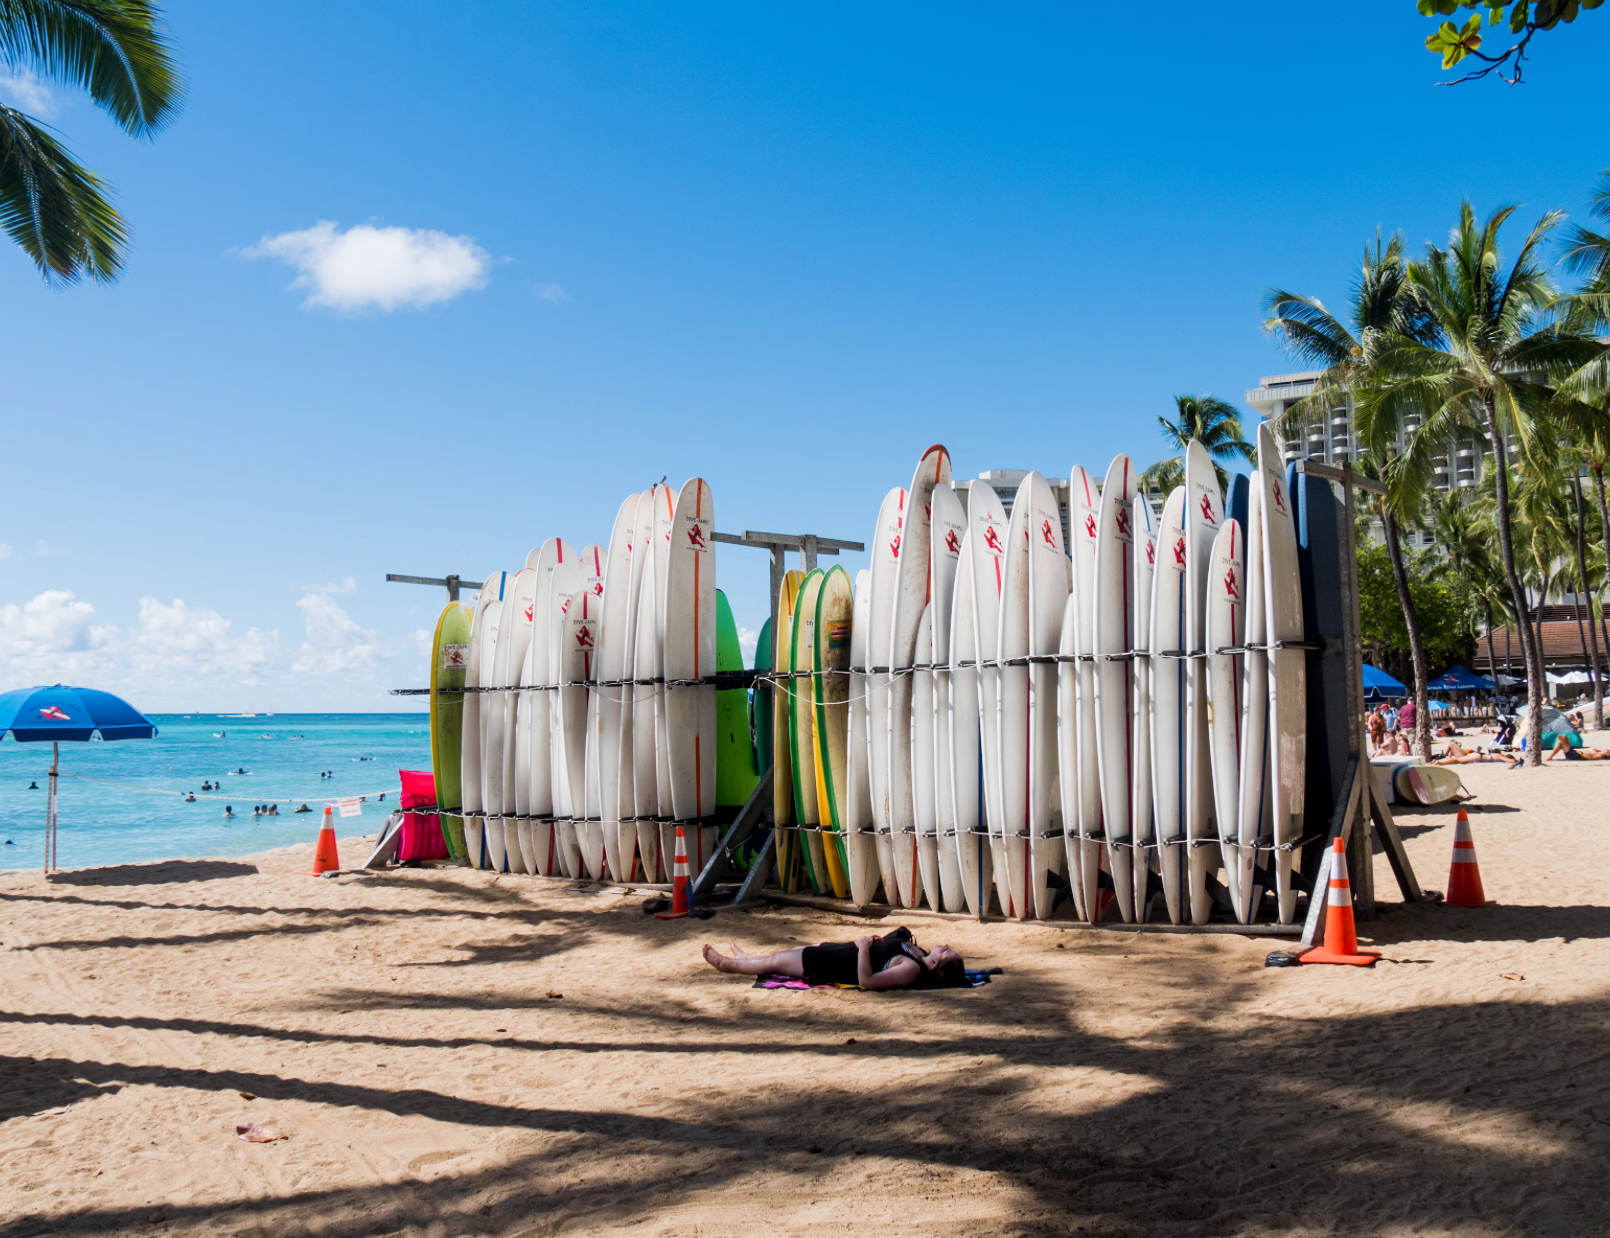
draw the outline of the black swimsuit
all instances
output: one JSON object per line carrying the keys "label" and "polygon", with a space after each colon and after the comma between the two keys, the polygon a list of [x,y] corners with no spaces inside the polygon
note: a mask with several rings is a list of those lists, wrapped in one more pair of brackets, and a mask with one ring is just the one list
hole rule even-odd
{"label": "black swimsuit", "polygon": [[[819,984],[858,985],[858,947],[852,943],[828,943],[804,948],[801,959],[803,977],[807,982]],[[912,942],[910,929],[902,927],[874,940],[869,949],[872,974],[882,972],[893,959],[909,956],[921,964],[921,958]]]}

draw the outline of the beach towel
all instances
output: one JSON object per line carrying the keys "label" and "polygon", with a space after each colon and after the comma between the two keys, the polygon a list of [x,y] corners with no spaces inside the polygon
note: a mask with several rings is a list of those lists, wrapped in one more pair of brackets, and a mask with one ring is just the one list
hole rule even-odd
{"label": "beach towel", "polygon": [[[437,816],[405,812],[400,826],[401,838],[397,859],[399,863],[426,860],[444,860],[449,858],[445,840]],[[399,770],[402,789],[400,803],[402,808],[434,807],[436,800],[434,775],[429,772]]]}
{"label": "beach towel", "polygon": [[[859,985],[814,984],[807,981],[778,974],[771,974],[759,977],[752,987],[759,989],[783,989],[798,990],[821,989],[859,989]],[[991,975],[1003,974],[1003,968],[965,971],[967,983],[957,988],[976,988],[987,984]],[[884,992],[921,991],[939,991],[935,990],[900,990],[883,990]]]}

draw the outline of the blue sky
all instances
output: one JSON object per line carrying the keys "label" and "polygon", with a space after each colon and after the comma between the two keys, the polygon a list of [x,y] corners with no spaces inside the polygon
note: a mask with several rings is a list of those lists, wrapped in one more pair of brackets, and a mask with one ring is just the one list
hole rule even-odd
{"label": "blue sky", "polygon": [[[1610,18],[1586,13],[1575,29],[1538,38],[1527,86],[1442,86],[1413,5],[1118,5],[281,3],[269,9],[184,1],[168,9],[191,85],[185,113],[154,143],[129,142],[81,96],[49,86],[46,117],[116,189],[134,238],[127,275],[112,288],[47,289],[16,249],[0,248],[10,490],[0,528],[0,665],[10,685],[64,678],[124,689],[145,708],[378,709],[425,674],[417,633],[434,625],[439,593],[382,582],[386,571],[479,574],[518,564],[544,536],[602,541],[626,492],[700,473],[713,484],[719,525],[866,539],[886,489],[905,482],[925,445],[946,442],[962,476],[992,467],[1102,470],[1118,450],[1148,464],[1162,452],[1154,418],[1183,390],[1240,399],[1261,375],[1294,368],[1259,331],[1258,296],[1274,283],[1341,300],[1362,245],[1379,225],[1419,244],[1445,236],[1461,199],[1580,211],[1610,155],[1595,119]],[[766,610],[765,556],[723,548],[720,576],[743,626],[756,629]],[[0,97],[36,107],[38,87],[13,79]]]}

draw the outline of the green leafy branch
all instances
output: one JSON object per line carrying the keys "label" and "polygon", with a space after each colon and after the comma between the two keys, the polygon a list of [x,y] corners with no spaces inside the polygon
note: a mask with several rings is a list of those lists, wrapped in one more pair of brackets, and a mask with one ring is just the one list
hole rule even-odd
{"label": "green leafy branch", "polygon": [[[1441,57],[1442,69],[1449,70],[1471,57],[1485,63],[1447,84],[1458,84],[1494,74],[1511,86],[1520,83],[1529,43],[1536,33],[1574,22],[1580,11],[1599,8],[1604,0],[1474,0],[1417,0],[1418,12],[1423,16],[1454,16],[1459,8],[1475,10],[1462,26],[1446,20],[1424,41],[1427,50]],[[1517,39],[1498,54],[1483,49],[1483,31],[1503,24]]]}

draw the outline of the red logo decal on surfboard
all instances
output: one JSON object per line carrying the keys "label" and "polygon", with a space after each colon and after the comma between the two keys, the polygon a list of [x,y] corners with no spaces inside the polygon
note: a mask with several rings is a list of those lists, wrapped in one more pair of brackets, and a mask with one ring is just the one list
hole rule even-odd
{"label": "red logo decal on surfboard", "polygon": [[585,649],[593,649],[593,639],[591,631],[589,627],[584,624],[578,626],[576,630],[576,639],[579,647]]}
{"label": "red logo decal on surfboard", "polygon": [[53,705],[39,710],[41,719],[66,722],[72,720],[60,707]]}
{"label": "red logo decal on surfboard", "polygon": [[567,613],[572,599],[566,598],[562,604],[561,609],[561,614],[563,615]]}
{"label": "red logo decal on surfboard", "polygon": [[1004,554],[1004,548],[997,530],[994,526],[990,525],[985,527],[984,540],[987,549],[996,555]]}
{"label": "red logo decal on surfboard", "polygon": [[1155,544],[1152,540],[1148,539],[1146,546],[1146,553],[1148,562],[1148,566],[1155,566]]}
{"label": "red logo decal on surfboard", "polygon": [[1127,539],[1131,536],[1130,519],[1129,513],[1120,506],[1116,511],[1116,524],[1119,535],[1123,538]]}
{"label": "red logo decal on surfboard", "polygon": [[1047,547],[1056,548],[1056,541],[1053,527],[1049,519],[1043,519],[1042,524],[1042,536]]}
{"label": "red logo decal on surfboard", "polygon": [[597,580],[592,587],[591,592],[596,596],[602,596],[604,590],[604,586],[602,580]]}
{"label": "red logo decal on surfboard", "polygon": [[901,535],[897,533],[890,544],[891,553],[893,558],[898,558],[900,552],[901,540]]}
{"label": "red logo decal on surfboard", "polygon": [[951,529],[946,532],[945,544],[950,553],[959,554],[960,546],[960,540],[955,530]]}
{"label": "red logo decal on surfboard", "polygon": [[1236,599],[1240,598],[1235,570],[1232,568],[1227,570],[1224,580],[1227,596]]}
{"label": "red logo decal on surfboard", "polygon": [[1098,534],[1097,523],[1094,515],[1087,513],[1085,524],[1085,530],[1089,539],[1095,540]]}
{"label": "red logo decal on surfboard", "polygon": [[1176,566],[1182,569],[1184,568],[1186,560],[1185,554],[1186,550],[1186,545],[1185,540],[1182,535],[1176,543],[1174,547],[1174,554]]}
{"label": "red logo decal on surfboard", "polygon": [[1201,509],[1203,519],[1208,523],[1216,526],[1216,518],[1213,513],[1212,506],[1209,495],[1204,493],[1201,500]]}
{"label": "red logo decal on surfboard", "polygon": [[525,618],[527,622],[534,622],[534,603],[527,605],[525,612]]}
{"label": "red logo decal on surfboard", "polygon": [[702,528],[696,524],[691,524],[688,529],[688,536],[690,544],[693,548],[702,550],[707,548]]}
{"label": "red logo decal on surfboard", "polygon": [[1287,513],[1287,509],[1279,482],[1271,480],[1271,492],[1277,507],[1283,514]]}

